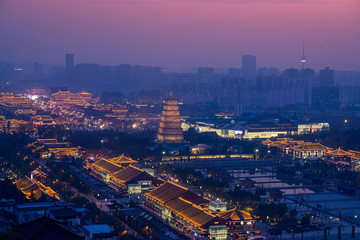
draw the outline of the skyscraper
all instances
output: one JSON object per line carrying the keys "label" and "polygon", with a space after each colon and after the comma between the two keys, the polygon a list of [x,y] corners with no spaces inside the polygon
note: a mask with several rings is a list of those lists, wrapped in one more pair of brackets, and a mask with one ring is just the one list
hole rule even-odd
{"label": "skyscraper", "polygon": [[241,73],[242,71],[242,76],[245,80],[248,85],[254,85],[256,81],[256,56],[250,55],[243,55],[242,58],[242,68]]}
{"label": "skyscraper", "polygon": [[184,138],[183,137],[183,132],[181,126],[181,119],[178,104],[178,102],[173,96],[171,92],[170,95],[164,102],[163,109],[159,126],[157,137],[157,141],[163,143],[179,143],[183,142]]}
{"label": "skyscraper", "polygon": [[204,68],[199,68],[198,71],[199,79],[201,84],[205,84],[213,82],[214,79],[215,69],[210,67],[202,67]]}
{"label": "skyscraper", "polygon": [[66,78],[66,82],[70,84],[73,84],[74,70],[74,54],[68,53],[66,53],[65,56],[65,64]]}
{"label": "skyscraper", "polygon": [[328,67],[327,67],[324,69],[320,70],[320,76],[319,83],[319,87],[333,87],[335,86],[334,77],[334,71],[332,70]]}

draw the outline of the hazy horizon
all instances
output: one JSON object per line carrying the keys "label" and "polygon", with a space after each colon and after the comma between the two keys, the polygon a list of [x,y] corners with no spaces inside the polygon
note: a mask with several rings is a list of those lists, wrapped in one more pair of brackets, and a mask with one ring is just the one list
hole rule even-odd
{"label": "hazy horizon", "polygon": [[75,49],[75,63],[95,63],[107,65],[125,64],[159,66],[167,68],[170,72],[181,71],[186,68],[203,67],[227,68],[234,67],[241,68],[241,56],[249,54],[257,56],[257,67],[277,67],[282,70],[291,67],[300,68],[300,60],[302,53],[302,44],[305,40],[307,62],[306,67],[317,69],[328,67],[338,70],[360,71],[360,27],[356,24],[360,22],[360,2],[356,0],[274,0],[270,2],[263,0],[182,0],[151,0],[147,1],[133,0],[129,1],[123,0],[54,0],[50,1],[42,0],[25,1],[17,0],[0,0],[0,31],[2,35],[0,42],[0,60],[16,63],[35,62],[54,65],[64,65],[64,49]]}

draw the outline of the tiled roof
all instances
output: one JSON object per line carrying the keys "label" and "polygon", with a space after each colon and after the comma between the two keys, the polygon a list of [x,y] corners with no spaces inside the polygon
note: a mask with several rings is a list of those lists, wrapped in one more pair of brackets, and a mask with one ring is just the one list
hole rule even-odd
{"label": "tiled roof", "polygon": [[338,149],[331,151],[327,152],[326,155],[341,156],[349,156],[349,157],[353,155],[353,153],[345,151],[339,148]]}
{"label": "tiled roof", "polygon": [[138,168],[131,165],[129,165],[129,166],[125,168],[114,173],[113,176],[114,177],[121,182],[125,183],[131,180],[139,175],[145,171],[143,170]]}
{"label": "tiled roof", "polygon": [[176,198],[176,199],[166,204],[166,207],[171,210],[175,212],[179,212],[184,210],[184,209],[188,208],[193,204],[190,202],[185,200],[180,197],[181,198]]}
{"label": "tiled roof", "polygon": [[235,221],[240,221],[253,220],[254,218],[252,215],[244,211],[237,209],[239,208],[235,208],[230,210],[218,213],[217,216],[218,216],[226,220]]}
{"label": "tiled roof", "polygon": [[155,189],[151,191],[146,193],[145,195],[154,198],[160,202],[164,204],[173,200],[176,198],[180,197],[180,196],[188,191],[188,189],[177,184],[170,182],[165,182],[164,184]]}
{"label": "tiled roof", "polygon": [[187,219],[191,222],[199,226],[202,226],[216,217],[215,216],[205,211],[199,207],[192,205],[191,206],[187,208],[182,211],[178,212],[179,215]]}
{"label": "tiled roof", "polygon": [[169,202],[179,197],[180,197],[184,200],[191,202],[193,204],[199,205],[206,204],[210,202],[210,200],[198,195],[195,193],[191,191],[186,188],[174,183],[170,182],[167,182],[155,189],[145,194],[148,196],[152,197],[156,199],[164,204]]}
{"label": "tiled roof", "polygon": [[94,166],[98,167],[111,174],[116,172],[124,168],[114,163],[108,161],[104,159],[102,159],[94,163]]}
{"label": "tiled roof", "polygon": [[331,149],[319,143],[305,142],[306,143],[293,147],[296,149],[302,151],[322,151],[320,150],[325,151]]}
{"label": "tiled roof", "polygon": [[182,198],[193,203],[197,205],[206,204],[207,204],[211,201],[210,200],[198,195],[195,193],[189,190],[188,191],[181,195],[181,199]]}
{"label": "tiled roof", "polygon": [[28,187],[33,184],[33,183],[29,177],[25,176],[24,177],[15,182],[15,183],[19,189],[23,188]]}
{"label": "tiled roof", "polygon": [[144,171],[135,177],[128,181],[127,180],[127,184],[132,183],[136,183],[140,181],[150,181],[151,179],[153,187],[154,186],[157,186],[164,183],[164,180],[157,178],[148,173]]}
{"label": "tiled roof", "polygon": [[134,160],[123,155],[120,156],[115,158],[108,159],[108,161],[118,164],[127,164],[136,163],[138,162]]}

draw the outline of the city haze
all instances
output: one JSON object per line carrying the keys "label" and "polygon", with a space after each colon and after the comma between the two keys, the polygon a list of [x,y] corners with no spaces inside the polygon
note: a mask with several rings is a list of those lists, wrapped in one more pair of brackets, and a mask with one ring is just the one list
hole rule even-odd
{"label": "city haze", "polygon": [[203,1],[199,0],[177,1],[173,0],[131,1],[114,0],[110,1],[58,0],[49,1],[41,0],[28,1],[12,0],[1,0],[0,5],[0,30],[2,38],[0,42],[0,60],[17,63],[36,62],[64,65],[64,48],[75,49],[76,63],[95,63],[115,65],[125,63],[167,67],[169,71],[181,71],[188,67],[211,66],[221,68],[241,66],[241,55],[250,54],[258,56],[258,66],[274,66],[284,69],[290,67],[300,68],[303,41],[305,41],[307,67],[318,69],[328,66],[339,70],[360,70],[360,30],[358,24],[360,20],[360,3],[356,0],[333,0],[329,1],[317,0],[312,1],[282,0],[267,1],[259,0],[249,1],[245,0],[231,1]]}

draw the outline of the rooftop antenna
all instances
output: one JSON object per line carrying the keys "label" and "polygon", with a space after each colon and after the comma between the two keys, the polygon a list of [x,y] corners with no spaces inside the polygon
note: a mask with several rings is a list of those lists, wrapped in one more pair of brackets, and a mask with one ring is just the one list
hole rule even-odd
{"label": "rooftop antenna", "polygon": [[64,53],[67,54],[72,54],[77,50],[75,49],[64,49]]}
{"label": "rooftop antenna", "polygon": [[305,66],[305,64],[307,61],[305,55],[305,44],[303,40],[303,53],[300,63],[301,61],[302,66],[302,70],[304,70]]}

